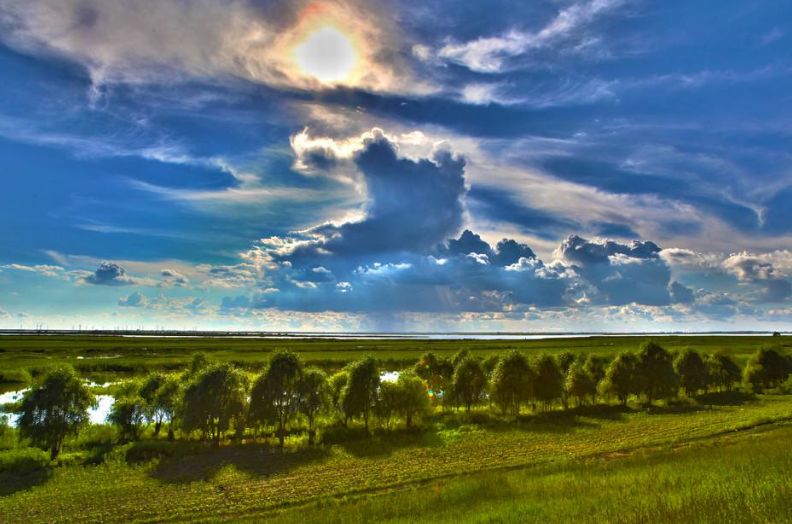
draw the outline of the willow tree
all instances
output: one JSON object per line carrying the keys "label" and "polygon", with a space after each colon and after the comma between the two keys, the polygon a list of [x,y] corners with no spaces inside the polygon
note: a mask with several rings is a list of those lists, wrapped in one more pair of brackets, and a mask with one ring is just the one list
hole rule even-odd
{"label": "willow tree", "polygon": [[89,409],[95,405],[95,399],[81,379],[77,376],[72,368],[63,367],[50,372],[39,385],[32,388],[23,396],[18,409],[19,417],[17,422],[21,438],[28,438],[36,446],[49,449],[51,460],[55,460],[59,454],[66,436],[78,433],[80,428],[89,422]]}
{"label": "willow tree", "polygon": [[284,447],[286,428],[296,415],[300,406],[301,383],[303,376],[303,368],[299,357],[294,353],[283,351],[273,355],[265,372],[255,381],[251,393],[249,420],[255,424],[270,425],[275,425],[280,447]]}
{"label": "willow tree", "polygon": [[207,367],[199,373],[184,391],[182,407],[182,425],[186,431],[200,431],[202,436],[211,438],[214,446],[218,448],[221,439],[234,423],[238,423],[242,418],[245,412],[248,381],[245,375],[230,364],[222,364]]}

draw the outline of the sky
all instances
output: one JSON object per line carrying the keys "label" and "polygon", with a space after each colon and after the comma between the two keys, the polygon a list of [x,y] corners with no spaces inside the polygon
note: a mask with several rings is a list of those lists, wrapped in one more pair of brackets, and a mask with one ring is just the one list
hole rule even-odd
{"label": "sky", "polygon": [[285,331],[628,331],[787,330],[792,315],[792,4],[773,1],[630,0],[404,1],[112,0],[0,0],[0,328],[205,329]]}

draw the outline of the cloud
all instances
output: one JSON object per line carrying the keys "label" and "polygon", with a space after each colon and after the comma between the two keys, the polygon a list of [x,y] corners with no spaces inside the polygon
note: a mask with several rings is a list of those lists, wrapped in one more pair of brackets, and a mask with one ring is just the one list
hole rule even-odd
{"label": "cloud", "polygon": [[83,281],[89,284],[109,286],[122,286],[133,285],[141,282],[132,277],[127,275],[126,270],[118,264],[110,262],[102,262],[96,270],[83,278]]}
{"label": "cloud", "polygon": [[792,284],[785,278],[780,277],[773,264],[769,261],[767,256],[761,257],[744,252],[737,254],[733,254],[722,263],[725,270],[734,274],[741,281],[760,285],[764,290],[760,300],[770,302],[781,302],[792,296]]}
{"label": "cloud", "polygon": [[[537,32],[511,30],[501,35],[493,37],[483,37],[463,43],[448,43],[437,51],[437,57],[442,60],[459,64],[477,72],[488,73],[497,73],[508,69],[509,59],[534,51],[554,46],[577,38],[578,45],[585,34],[582,29],[599,17],[624,3],[620,0],[593,0],[586,2],[578,2],[560,10],[550,22]],[[428,52],[422,48],[417,56],[427,56]]]}
{"label": "cloud", "polygon": [[0,270],[10,270],[36,273],[43,276],[52,277],[62,276],[64,269],[63,267],[55,265],[41,264],[32,266],[19,264],[8,264],[0,266]]}
{"label": "cloud", "polygon": [[184,275],[172,269],[164,268],[160,274],[163,279],[162,286],[168,286],[185,287],[189,285],[189,279]]}
{"label": "cloud", "polygon": [[347,2],[298,2],[266,4],[243,0],[234,0],[221,4],[208,0],[191,1],[161,0],[142,8],[132,3],[95,0],[33,0],[21,3],[13,0],[0,0],[0,18],[4,42],[27,52],[63,56],[84,65],[90,73],[95,97],[101,95],[103,86],[113,83],[179,82],[196,78],[222,81],[236,78],[279,87],[303,89],[322,89],[328,87],[298,67],[294,56],[296,47],[314,31],[328,26],[335,27],[347,37],[356,51],[356,62],[348,77],[338,81],[338,85],[381,91],[430,92],[433,87],[410,73],[409,66],[398,54],[399,37],[385,20],[389,15],[380,4],[374,10],[368,3],[351,0]]}
{"label": "cloud", "polygon": [[137,291],[132,293],[127,297],[118,299],[118,305],[122,307],[145,307],[148,305],[148,301],[144,294]]}

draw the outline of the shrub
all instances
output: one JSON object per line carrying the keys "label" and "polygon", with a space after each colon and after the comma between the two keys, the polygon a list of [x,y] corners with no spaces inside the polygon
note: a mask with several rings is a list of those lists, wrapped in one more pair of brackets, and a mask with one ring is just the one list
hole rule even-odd
{"label": "shrub", "polygon": [[46,452],[37,448],[20,448],[8,451],[0,452],[0,473],[8,473],[20,475],[49,468],[50,460]]}

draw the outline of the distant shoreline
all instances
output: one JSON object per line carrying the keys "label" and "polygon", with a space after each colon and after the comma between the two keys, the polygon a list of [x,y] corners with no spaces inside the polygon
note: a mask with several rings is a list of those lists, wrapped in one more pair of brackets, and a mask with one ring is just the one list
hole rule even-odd
{"label": "distant shoreline", "polygon": [[288,332],[266,331],[193,331],[167,330],[48,330],[0,329],[0,336],[107,336],[151,338],[262,338],[270,339],[274,338],[365,339],[539,339],[566,338],[605,337],[686,336],[771,336],[775,333],[788,336],[791,332],[757,331],[708,331],[694,332],[672,331],[642,332],[460,332]]}

